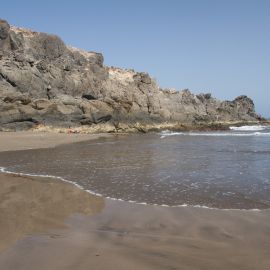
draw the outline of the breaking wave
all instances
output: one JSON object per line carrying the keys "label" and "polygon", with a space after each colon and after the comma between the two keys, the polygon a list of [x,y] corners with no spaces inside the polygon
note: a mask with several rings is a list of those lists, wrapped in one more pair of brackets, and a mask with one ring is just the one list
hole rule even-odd
{"label": "breaking wave", "polygon": [[178,132],[164,131],[160,133],[161,137],[160,136],[161,139],[165,138],[169,136],[196,136],[223,137],[251,137],[255,136],[259,137],[262,136],[267,137],[269,136],[270,138],[270,133],[266,132],[252,132],[246,133],[240,132],[242,133],[230,132]]}
{"label": "breaking wave", "polygon": [[230,130],[237,131],[260,131],[264,130],[268,128],[267,126],[257,125],[253,126],[242,126],[238,127],[232,126],[231,125]]}
{"label": "breaking wave", "polygon": [[164,130],[166,131],[163,131],[159,134],[161,134],[161,138],[164,138],[168,136],[184,135],[186,134],[183,132],[172,132],[168,130]]}

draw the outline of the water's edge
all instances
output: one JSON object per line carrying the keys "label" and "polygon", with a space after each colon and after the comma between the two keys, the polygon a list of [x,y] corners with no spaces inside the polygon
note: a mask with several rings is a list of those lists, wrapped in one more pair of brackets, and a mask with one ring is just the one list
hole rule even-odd
{"label": "water's edge", "polygon": [[[13,168],[6,165],[3,159],[3,164],[0,164],[0,173],[15,174],[13,175],[34,177],[49,178],[60,180],[66,182],[75,186],[80,189],[89,193],[90,194],[104,198],[109,200],[123,202],[132,203],[140,205],[149,205],[165,207],[188,207],[209,209],[220,210],[261,211],[270,209],[270,207],[262,208],[256,206],[258,205],[253,205],[254,208],[237,205],[235,206],[228,205],[228,208],[219,205],[209,206],[202,201],[196,202],[192,202],[186,203],[186,200],[180,200],[178,205],[176,200],[174,205],[166,202],[156,201],[149,202],[146,196],[143,200],[138,200],[138,198],[125,198],[125,196],[117,198],[117,194],[107,194],[100,190],[93,191],[91,186],[87,186],[81,185],[79,179],[76,177],[72,177],[71,179],[67,180],[65,175],[58,175],[53,172],[54,171],[50,172],[46,170],[39,172],[40,174],[34,172],[28,169],[24,170],[24,171]],[[187,136],[211,136],[221,137],[230,136],[240,136],[247,137],[251,136],[258,137],[270,137],[270,132],[267,132],[270,126],[255,125],[257,126],[253,126],[229,127],[232,133],[228,133],[228,131],[212,132],[177,132],[169,130],[164,130],[159,133],[153,132],[158,135],[160,139],[164,139],[164,138],[178,135],[186,137]],[[52,149],[59,146],[58,145],[54,146],[49,146],[45,148]],[[99,138],[88,141],[99,141]],[[77,142],[71,142],[70,145],[77,144]],[[17,152],[17,150],[11,150],[10,152]]]}
{"label": "water's edge", "polygon": [[38,177],[41,178],[50,178],[55,179],[71,184],[80,189],[86,192],[95,196],[101,197],[108,200],[115,201],[123,202],[140,205],[146,205],[162,207],[175,208],[187,207],[194,208],[198,208],[211,210],[228,211],[256,211],[260,212],[263,211],[269,211],[269,209],[259,209],[255,208],[253,209],[237,209],[233,208],[229,209],[225,208],[218,208],[210,207],[203,205],[190,205],[186,204],[171,206],[163,204],[159,205],[160,204],[152,204],[144,202],[140,202],[129,200],[127,201],[119,198],[107,197],[93,191],[84,189],[82,186],[77,183],[76,182],[65,179],[62,177],[50,175],[42,175],[27,173],[23,173],[15,172],[7,170],[3,167],[0,167],[0,173],[6,174],[10,174],[20,176]]}

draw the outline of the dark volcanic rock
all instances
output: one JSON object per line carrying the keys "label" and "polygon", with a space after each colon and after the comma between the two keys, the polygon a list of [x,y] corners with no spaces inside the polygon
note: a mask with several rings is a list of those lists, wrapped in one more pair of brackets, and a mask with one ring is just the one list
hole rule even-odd
{"label": "dark volcanic rock", "polygon": [[8,21],[2,20],[0,18],[0,40],[2,40],[6,39],[9,35],[10,26],[9,25],[7,22]]}
{"label": "dark volcanic rock", "polygon": [[89,94],[84,94],[83,93],[82,98],[84,98],[88,100],[96,100],[96,99],[93,95]]}
{"label": "dark volcanic rock", "polygon": [[56,126],[76,126],[87,125],[91,126],[106,125],[114,126],[116,130],[133,128],[137,130],[145,130],[144,126],[153,127],[167,123],[178,126],[182,124],[190,125],[232,121],[256,121],[258,117],[255,112],[252,100],[245,96],[238,97],[233,101],[220,101],[207,94],[194,95],[187,89],[180,91],[168,89],[161,89],[147,73],[104,66],[102,53],[88,52],[66,46],[60,38],[54,35],[45,34],[10,26],[6,21],[0,19],[0,126],[12,129],[20,129],[32,127],[38,123]]}
{"label": "dark volcanic rock", "polygon": [[34,58],[41,59],[46,58],[50,60],[52,60],[58,58],[63,55],[66,51],[66,47],[63,41],[58,37],[54,35],[49,35],[44,33],[40,33],[40,34],[35,36],[32,41],[33,47],[31,48],[32,52],[32,54],[36,57]]}
{"label": "dark volcanic rock", "polygon": [[10,32],[10,26],[5,20],[1,20],[0,18],[0,50],[4,50],[11,49],[10,42],[9,34]]}

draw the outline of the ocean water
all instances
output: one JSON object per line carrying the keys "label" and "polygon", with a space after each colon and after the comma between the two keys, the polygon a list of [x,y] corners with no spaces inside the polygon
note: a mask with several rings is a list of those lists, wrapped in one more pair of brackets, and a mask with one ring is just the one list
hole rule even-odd
{"label": "ocean water", "polygon": [[176,132],[164,131],[160,133],[138,134],[103,139],[60,146],[52,149],[42,149],[0,153],[0,167],[4,170],[28,174],[57,176],[62,179],[74,182],[86,190],[111,198],[141,203],[174,206],[181,206],[186,205],[227,209],[263,209],[270,208],[270,128],[263,126],[246,126],[224,131],[198,132]]}

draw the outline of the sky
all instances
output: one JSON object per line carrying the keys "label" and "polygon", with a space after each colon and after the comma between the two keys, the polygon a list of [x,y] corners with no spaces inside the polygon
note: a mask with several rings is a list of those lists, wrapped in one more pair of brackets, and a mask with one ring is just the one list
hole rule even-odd
{"label": "sky", "polygon": [[270,117],[270,1],[266,0],[140,0],[133,1],[127,0],[101,0],[51,1],[14,0],[1,2],[0,18],[8,20],[10,24],[60,36],[67,44],[90,51],[101,52],[104,56],[106,65],[133,69],[147,72],[156,79],[160,86],[166,88],[174,88],[178,90],[189,88],[193,93],[211,92],[214,97],[221,99],[232,100],[237,96],[245,94],[254,100],[257,112],[266,117]]}

